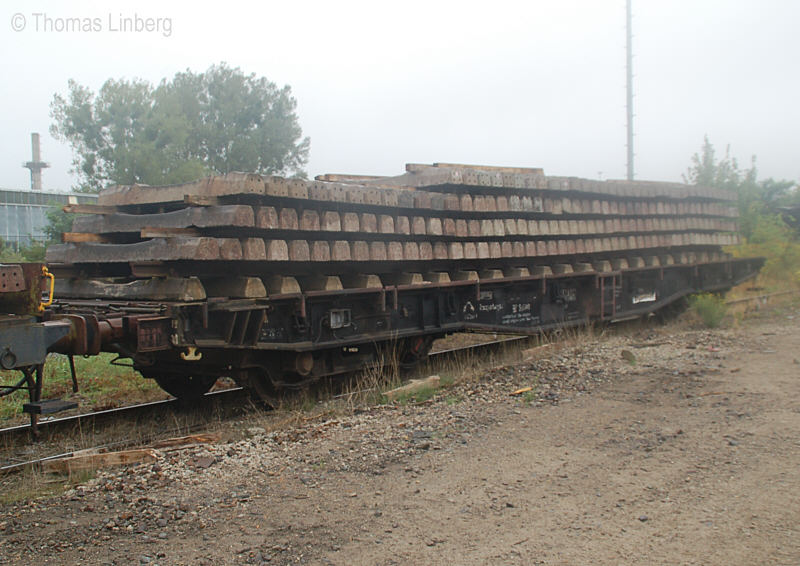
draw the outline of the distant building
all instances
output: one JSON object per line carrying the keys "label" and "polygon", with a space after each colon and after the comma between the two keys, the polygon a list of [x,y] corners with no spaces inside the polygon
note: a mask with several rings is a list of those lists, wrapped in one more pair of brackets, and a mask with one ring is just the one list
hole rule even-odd
{"label": "distant building", "polygon": [[33,242],[42,242],[46,240],[44,229],[48,222],[46,214],[48,210],[70,204],[94,204],[97,200],[97,195],[53,192],[33,192],[29,190],[16,190],[0,189],[0,237],[6,243],[17,249],[21,246],[26,246]]}

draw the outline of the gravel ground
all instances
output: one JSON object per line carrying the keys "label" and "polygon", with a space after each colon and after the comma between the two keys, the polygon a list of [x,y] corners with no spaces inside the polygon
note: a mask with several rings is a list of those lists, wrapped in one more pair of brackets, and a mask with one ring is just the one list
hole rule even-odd
{"label": "gravel ground", "polygon": [[580,337],[537,358],[488,370],[485,375],[442,389],[433,399],[417,404],[368,406],[347,412],[324,406],[281,427],[256,415],[233,425],[241,433],[228,433],[229,441],[160,453],[158,462],[95,473],[95,477],[58,496],[0,506],[0,564],[622,564],[800,564],[800,479],[796,473],[800,460],[800,312],[785,308],[730,329],[708,331],[681,325],[645,328],[625,336]]}

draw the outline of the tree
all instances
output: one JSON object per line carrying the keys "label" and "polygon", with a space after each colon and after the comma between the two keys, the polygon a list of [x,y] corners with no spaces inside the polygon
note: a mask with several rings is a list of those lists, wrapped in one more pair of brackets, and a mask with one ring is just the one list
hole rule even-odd
{"label": "tree", "polygon": [[781,221],[774,218],[766,219],[777,215],[777,206],[793,199],[797,192],[793,190],[796,185],[792,181],[768,179],[759,182],[757,178],[756,157],[752,156],[750,169],[740,169],[737,160],[730,155],[730,146],[726,147],[725,156],[721,159],[717,160],[715,149],[706,135],[700,152],[692,155],[691,164],[684,176],[684,181],[691,184],[719,188],[736,193],[739,212],[739,230],[745,238],[750,239],[756,233],[759,222],[770,224]]}
{"label": "tree", "polygon": [[719,188],[738,192],[743,184],[751,184],[755,183],[757,172],[755,165],[755,156],[751,160],[751,169],[741,170],[738,165],[738,161],[730,156],[730,146],[727,146],[724,158],[718,161],[716,157],[716,151],[706,135],[700,152],[693,155],[691,159],[692,163],[684,177],[685,182],[696,185]]}
{"label": "tree", "polygon": [[46,213],[48,222],[43,231],[47,238],[47,243],[60,243],[62,240],[62,234],[66,232],[70,232],[72,229],[74,214],[67,213],[63,211],[61,206],[53,205]]}
{"label": "tree", "polygon": [[265,78],[245,74],[238,68],[231,68],[224,63],[211,67],[203,73],[179,72],[170,80],[165,79],[156,87],[143,80],[108,79],[97,94],[71,79],[68,84],[68,95],[55,94],[51,106],[51,116],[55,120],[50,129],[55,138],[71,143],[74,153],[73,170],[79,177],[78,190],[94,192],[109,184],[167,184],[189,181],[208,174],[235,171],[304,176],[303,167],[307,162],[310,142],[302,133],[296,113],[296,102],[288,85],[280,88]]}
{"label": "tree", "polygon": [[786,224],[779,213],[779,208],[793,203],[798,204],[800,200],[796,184],[792,181],[768,179],[758,182],[754,157],[750,169],[741,170],[736,160],[730,156],[730,149],[726,148],[725,156],[720,161],[716,158],[713,146],[706,136],[701,151],[693,155],[690,167],[684,177],[686,182],[729,190],[736,193],[739,211],[739,230],[744,238],[743,244],[730,250],[735,256],[746,257],[759,256],[767,259],[760,275],[762,283],[769,287],[782,288],[788,285],[800,285],[800,245],[797,241],[797,233]]}

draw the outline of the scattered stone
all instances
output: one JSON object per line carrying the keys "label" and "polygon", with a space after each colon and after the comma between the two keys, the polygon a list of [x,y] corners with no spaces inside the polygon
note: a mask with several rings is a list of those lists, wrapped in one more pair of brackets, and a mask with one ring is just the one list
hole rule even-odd
{"label": "scattered stone", "polygon": [[212,456],[201,456],[194,459],[193,464],[197,467],[203,469],[207,469],[215,463],[215,458]]}

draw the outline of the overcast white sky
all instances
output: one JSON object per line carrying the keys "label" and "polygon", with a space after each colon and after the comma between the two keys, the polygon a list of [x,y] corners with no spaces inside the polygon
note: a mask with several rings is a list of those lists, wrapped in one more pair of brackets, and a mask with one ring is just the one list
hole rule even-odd
{"label": "overcast white sky", "polygon": [[[367,1],[215,2],[212,10],[197,2],[62,2],[6,0],[0,14],[0,106],[3,116],[0,132],[0,188],[29,188],[29,173],[20,165],[30,158],[30,132],[41,132],[43,157],[53,166],[44,172],[44,190],[67,190],[73,183],[70,148],[49,136],[49,105],[55,92],[65,92],[70,77],[96,90],[109,78],[144,78],[154,83],[188,67],[197,72],[222,61],[293,88],[304,133],[312,138],[308,173],[400,174],[405,163],[438,161],[543,167],[547,174],[621,179],[625,174],[625,0],[394,2]],[[757,154],[760,177],[800,179],[798,136],[800,129],[800,43],[797,39],[800,2],[789,0],[634,0],[636,175],[641,179],[678,180],[707,133],[720,153],[728,143],[744,166]],[[171,31],[120,32],[119,18],[170,18]],[[89,32],[57,32],[52,21],[70,17],[99,18],[102,30]]]}

